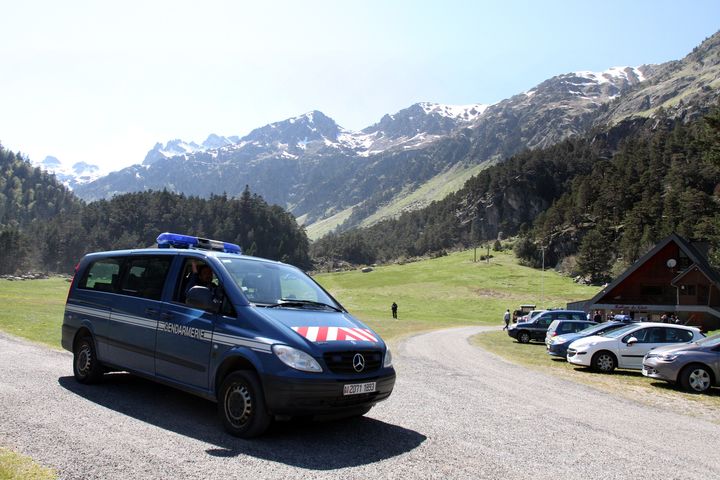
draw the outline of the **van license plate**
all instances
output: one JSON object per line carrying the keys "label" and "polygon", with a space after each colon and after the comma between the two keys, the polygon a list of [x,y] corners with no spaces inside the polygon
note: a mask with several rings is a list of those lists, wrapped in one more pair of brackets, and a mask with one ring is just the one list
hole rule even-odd
{"label": "van license plate", "polygon": [[367,393],[376,392],[376,382],[369,382],[371,383],[353,384],[344,385],[343,391],[343,395],[351,395]]}

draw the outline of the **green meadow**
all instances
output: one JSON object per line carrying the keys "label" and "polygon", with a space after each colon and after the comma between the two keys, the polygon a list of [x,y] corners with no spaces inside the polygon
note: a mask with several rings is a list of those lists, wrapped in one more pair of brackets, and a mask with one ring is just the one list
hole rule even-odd
{"label": "green meadow", "polygon": [[[512,310],[525,303],[535,304],[539,307],[562,307],[569,301],[589,298],[597,292],[597,288],[578,285],[568,278],[551,271],[543,272],[519,265],[511,252],[494,252],[490,261],[473,262],[473,250],[451,253],[447,256],[399,265],[378,266],[370,273],[363,273],[359,270],[315,275],[316,280],[322,285],[352,313],[376,330],[387,340],[421,331],[461,325],[501,325],[503,312],[508,308]],[[69,282],[61,277],[44,280],[12,281],[0,280],[0,301],[4,307],[0,312],[0,330],[60,349],[60,329]],[[394,300],[399,306],[397,321],[392,319],[390,307]]]}
{"label": "green meadow", "polygon": [[[521,304],[535,304],[539,307],[564,307],[567,302],[590,298],[597,293],[598,288],[579,285],[553,271],[544,272],[519,265],[512,252],[493,252],[490,261],[473,261],[474,253],[468,250],[437,258],[399,265],[380,266],[366,274],[359,270],[317,275],[315,279],[328,290],[351,312],[385,337],[390,339],[420,331],[462,325],[501,325],[505,309],[515,310]],[[394,300],[398,305],[398,320],[392,319],[390,307]]]}
{"label": "green meadow", "polygon": [[0,329],[8,333],[60,349],[61,327],[65,303],[70,283],[66,279],[56,277],[44,280],[36,280],[16,281],[0,280],[0,303],[3,307],[0,311]]}

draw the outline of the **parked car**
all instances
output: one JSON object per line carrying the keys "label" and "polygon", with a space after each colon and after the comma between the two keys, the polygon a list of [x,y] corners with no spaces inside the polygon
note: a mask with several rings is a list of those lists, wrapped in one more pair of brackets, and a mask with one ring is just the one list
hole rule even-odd
{"label": "parked car", "polygon": [[566,360],[567,351],[568,347],[576,340],[594,335],[600,335],[628,325],[622,322],[613,322],[595,323],[588,327],[575,333],[569,333],[560,335],[553,337],[546,341],[547,351],[549,355],[561,358]]}
{"label": "parked car", "polygon": [[700,393],[705,392],[712,386],[720,386],[720,334],[688,344],[664,346],[651,351],[644,357],[642,373],[646,376],[678,384],[687,391]]}
{"label": "parked car", "polygon": [[611,373],[615,368],[636,369],[641,369],[644,356],[653,349],[670,344],[688,343],[705,337],[698,328],[678,325],[671,326],[663,323],[642,322],[630,324],[601,336],[596,335],[577,340],[567,349],[567,358],[568,362],[578,365],[590,367],[604,373]]}
{"label": "parked car", "polygon": [[589,327],[597,325],[595,322],[584,320],[558,320],[553,321],[548,328],[545,337],[545,344],[549,345],[551,339],[560,335],[576,333]]}
{"label": "parked car", "polygon": [[513,338],[517,339],[518,343],[527,343],[532,340],[543,341],[549,326],[554,320],[579,320],[586,321],[586,313],[578,310],[549,310],[538,314],[527,322],[522,322],[512,325],[508,329],[508,335]]}
{"label": "parked car", "polygon": [[538,315],[546,311],[548,311],[544,309],[540,310],[533,310],[518,318],[518,323],[523,322],[527,322],[531,321]]}

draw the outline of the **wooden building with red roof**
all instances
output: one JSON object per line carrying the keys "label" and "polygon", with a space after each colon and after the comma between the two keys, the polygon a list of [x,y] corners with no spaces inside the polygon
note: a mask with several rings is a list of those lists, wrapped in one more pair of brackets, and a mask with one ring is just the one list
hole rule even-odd
{"label": "wooden building with red roof", "polygon": [[709,264],[707,257],[707,246],[700,243],[691,243],[674,233],[660,242],[650,251],[588,301],[569,304],[568,308],[582,308],[587,311],[600,310],[604,318],[621,313],[630,315],[636,320],[659,321],[663,314],[678,316],[680,323],[699,326],[704,330],[720,329],[720,273]]}

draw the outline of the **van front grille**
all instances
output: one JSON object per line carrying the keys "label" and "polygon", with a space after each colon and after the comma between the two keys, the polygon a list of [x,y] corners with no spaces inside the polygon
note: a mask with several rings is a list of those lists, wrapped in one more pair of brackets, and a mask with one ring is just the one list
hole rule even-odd
{"label": "van front grille", "polygon": [[[382,364],[382,351],[378,350],[352,350],[354,351],[332,352],[326,352],[323,356],[325,363],[332,372],[338,374],[361,374],[378,370]],[[356,353],[362,355],[364,363],[364,368],[358,372],[353,364]]]}

